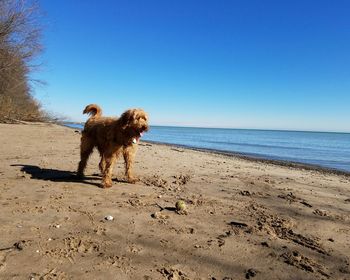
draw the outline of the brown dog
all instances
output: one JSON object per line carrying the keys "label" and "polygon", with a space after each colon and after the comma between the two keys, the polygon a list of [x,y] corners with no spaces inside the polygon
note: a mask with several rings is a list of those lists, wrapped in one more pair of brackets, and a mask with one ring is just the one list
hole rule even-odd
{"label": "brown dog", "polygon": [[107,188],[112,187],[112,172],[114,164],[117,158],[123,153],[125,164],[125,174],[128,182],[133,183],[136,181],[132,174],[132,167],[137,148],[137,144],[143,132],[148,131],[148,115],[141,109],[131,109],[126,111],[118,118],[102,117],[102,110],[97,104],[90,104],[84,109],[83,113],[92,115],[85,124],[81,139],[81,159],[79,163],[77,174],[80,177],[82,177],[89,157],[92,152],[94,147],[97,147],[101,157],[99,167],[103,178],[102,187]]}

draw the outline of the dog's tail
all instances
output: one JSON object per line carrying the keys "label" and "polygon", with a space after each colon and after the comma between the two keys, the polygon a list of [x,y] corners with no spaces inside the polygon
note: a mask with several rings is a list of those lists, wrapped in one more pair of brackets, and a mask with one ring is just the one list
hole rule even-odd
{"label": "dog's tail", "polygon": [[91,115],[91,117],[97,118],[101,116],[102,114],[102,110],[98,105],[94,104],[90,104],[88,105],[87,105],[83,112],[83,114],[87,114]]}

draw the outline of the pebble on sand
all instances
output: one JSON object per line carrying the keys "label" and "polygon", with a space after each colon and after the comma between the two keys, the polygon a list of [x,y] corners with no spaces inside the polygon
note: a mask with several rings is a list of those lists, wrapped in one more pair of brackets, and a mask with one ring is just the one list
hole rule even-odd
{"label": "pebble on sand", "polygon": [[114,220],[114,217],[110,215],[107,215],[105,218],[105,220],[110,221]]}

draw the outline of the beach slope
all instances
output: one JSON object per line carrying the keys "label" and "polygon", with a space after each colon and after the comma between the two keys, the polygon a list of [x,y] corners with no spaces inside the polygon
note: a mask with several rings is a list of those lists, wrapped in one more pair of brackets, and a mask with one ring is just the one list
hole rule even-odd
{"label": "beach slope", "polygon": [[[253,279],[350,279],[349,257],[350,239],[350,177],[314,170],[308,170],[175,147],[141,142],[136,158],[135,172],[141,180],[135,185],[123,182],[123,161],[118,162],[115,168],[114,185],[109,189],[99,188],[101,178],[98,172],[98,153],[94,153],[89,162],[84,180],[78,180],[75,176],[79,155],[80,132],[53,124],[31,124],[0,124],[0,206],[0,279]],[[187,204],[187,212],[177,213],[174,208],[176,201],[181,199]],[[114,220],[105,220],[110,215]]]}

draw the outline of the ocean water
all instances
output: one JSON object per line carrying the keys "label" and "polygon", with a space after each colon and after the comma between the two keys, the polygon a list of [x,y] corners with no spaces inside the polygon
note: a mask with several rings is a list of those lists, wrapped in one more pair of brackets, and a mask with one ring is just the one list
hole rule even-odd
{"label": "ocean water", "polygon": [[[350,133],[310,132],[288,131],[262,130],[238,129],[203,128],[181,127],[152,126],[149,132],[145,133],[142,139],[148,141],[171,144],[194,148],[215,150],[224,152],[235,153],[267,159],[280,160],[299,163],[317,165],[323,167],[350,172]],[[83,126],[69,124],[70,127],[80,128]]]}

